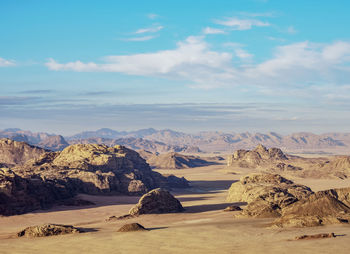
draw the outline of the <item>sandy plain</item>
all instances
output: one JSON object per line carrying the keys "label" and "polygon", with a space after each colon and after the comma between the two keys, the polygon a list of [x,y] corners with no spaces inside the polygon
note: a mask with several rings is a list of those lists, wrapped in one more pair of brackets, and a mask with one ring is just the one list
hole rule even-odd
{"label": "sandy plain", "polygon": [[[75,207],[65,207],[61,206],[17,216],[0,217],[0,253],[169,253],[314,253],[349,253],[350,241],[350,225],[335,225],[319,227],[295,229],[279,229],[266,227],[272,220],[268,219],[234,218],[234,212],[224,212],[223,209],[230,204],[225,202],[227,191],[232,182],[236,181],[242,176],[253,170],[226,171],[224,164],[197,168],[178,170],[158,170],[164,174],[170,173],[180,176],[184,176],[191,181],[192,188],[185,190],[173,190],[172,192],[181,202],[186,209],[184,213],[173,214],[145,215],[131,219],[106,222],[105,219],[113,215],[119,216],[127,213],[130,208],[138,201],[139,197],[121,196],[95,196],[81,195],[82,198],[95,202],[95,206]],[[51,223],[68,224],[86,229],[86,233],[40,238],[16,238],[15,233],[28,226],[44,224]],[[333,188],[350,186],[350,180],[301,179],[290,177],[296,182],[310,186],[314,191]],[[151,230],[147,232],[136,232],[120,233],[116,232],[123,224],[137,222]],[[334,232],[337,238],[298,241],[292,240],[297,236],[305,234],[329,233]]]}

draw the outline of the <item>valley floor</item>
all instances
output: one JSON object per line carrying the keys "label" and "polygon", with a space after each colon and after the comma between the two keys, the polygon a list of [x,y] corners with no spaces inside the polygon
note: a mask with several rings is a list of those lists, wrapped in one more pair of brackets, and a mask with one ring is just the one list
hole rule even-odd
{"label": "valley floor", "polygon": [[[224,208],[229,205],[225,200],[230,184],[249,172],[229,173],[224,171],[224,164],[206,167],[178,170],[158,170],[162,173],[172,173],[178,176],[184,176],[192,182],[193,187],[187,190],[176,190],[172,192],[181,202],[186,209],[185,213],[154,215],[145,215],[132,219],[109,222],[104,221],[110,216],[126,214],[131,207],[137,202],[139,197],[119,196],[92,196],[82,195],[82,198],[96,202],[95,206],[73,208],[69,207],[56,207],[50,210],[40,211],[17,216],[5,217],[0,217],[0,253],[167,253],[313,253],[349,253],[350,241],[350,225],[336,225],[312,228],[292,229],[278,229],[267,228],[270,219],[233,219],[234,212],[223,212]],[[28,226],[39,225],[44,223],[70,224],[79,227],[87,229],[87,233],[31,239],[15,237],[16,232]],[[293,179],[298,183],[309,185],[314,191],[331,188],[350,186],[350,180],[335,180]],[[294,237],[305,234],[328,233],[333,232],[339,237],[327,239],[294,241]],[[151,230],[147,232],[136,232],[120,233],[116,232],[123,224],[137,222]]]}

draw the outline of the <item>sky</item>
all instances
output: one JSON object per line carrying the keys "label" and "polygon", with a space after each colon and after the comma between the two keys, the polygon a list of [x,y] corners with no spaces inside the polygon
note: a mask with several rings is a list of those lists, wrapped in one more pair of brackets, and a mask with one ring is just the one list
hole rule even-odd
{"label": "sky", "polygon": [[282,134],[303,131],[318,133],[350,131],[350,14],[350,0],[297,0],[291,1],[269,0],[212,0],[190,1],[180,0],[116,1],[62,0],[58,1],[32,0],[0,0],[0,129],[12,127],[35,131],[42,131],[67,135],[86,130],[109,128],[117,130],[133,130],[152,127],[159,129],[167,128],[192,133],[197,131],[262,132],[274,131]]}

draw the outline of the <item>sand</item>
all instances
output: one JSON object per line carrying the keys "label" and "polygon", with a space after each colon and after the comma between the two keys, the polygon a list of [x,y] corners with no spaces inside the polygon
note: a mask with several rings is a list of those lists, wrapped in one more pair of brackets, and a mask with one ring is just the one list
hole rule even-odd
{"label": "sand", "polygon": [[[225,203],[227,190],[232,182],[238,180],[245,172],[239,174],[225,173],[223,164],[204,167],[179,170],[158,170],[162,173],[172,173],[178,176],[183,176],[192,181],[193,188],[186,190],[175,190],[171,192],[181,201],[187,212],[177,214],[145,215],[136,218],[118,221],[106,222],[105,219],[113,215],[119,216],[127,213],[130,208],[137,202],[139,197],[119,196],[95,196],[81,195],[81,198],[93,201],[97,205],[82,207],[55,207],[49,210],[35,212],[22,215],[0,218],[0,253],[167,253],[315,253],[349,253],[350,233],[350,225],[335,225],[311,228],[293,229],[273,229],[265,227],[271,219],[259,219],[233,218],[234,212],[224,212],[223,209],[232,203]],[[16,238],[15,233],[28,226],[39,225],[44,223],[51,223],[68,224],[87,229],[87,233],[30,239]],[[298,183],[305,184],[316,190],[338,187],[350,186],[350,180],[331,180],[293,179]],[[337,238],[321,239],[305,241],[293,241],[296,236],[307,234],[329,233],[334,232]],[[116,232],[122,225],[133,222],[139,223],[151,231],[122,233]]]}

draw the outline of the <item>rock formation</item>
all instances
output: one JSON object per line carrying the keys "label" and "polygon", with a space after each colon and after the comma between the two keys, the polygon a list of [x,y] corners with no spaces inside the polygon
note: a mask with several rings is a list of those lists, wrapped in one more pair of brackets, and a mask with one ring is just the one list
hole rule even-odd
{"label": "rock formation", "polygon": [[25,164],[28,160],[38,158],[47,151],[41,148],[29,145],[27,143],[14,141],[10,139],[4,138],[0,140],[0,162],[1,164],[10,166],[17,165],[21,165]]}
{"label": "rock formation", "polygon": [[60,151],[67,147],[69,145],[64,138],[60,135],[55,135],[57,136],[50,136],[46,138],[36,145],[38,145],[38,146],[48,150],[55,151]]}
{"label": "rock formation", "polygon": [[139,201],[134,207],[130,209],[129,214],[132,215],[150,214],[169,213],[173,213],[180,212],[184,211],[184,209],[179,201],[172,195],[167,191],[159,188],[151,191],[142,196]]}
{"label": "rock formation", "polygon": [[117,232],[125,232],[142,231],[147,231],[147,229],[143,227],[143,226],[138,223],[129,223],[131,224],[126,224],[121,227]]}
{"label": "rock formation", "polygon": [[280,217],[274,221],[274,225],[281,227],[295,227],[316,226],[328,224],[346,223],[349,222],[350,216],[350,208],[342,202],[336,198],[328,192],[323,191],[315,193],[306,198],[292,204],[284,209]]}
{"label": "rock formation", "polygon": [[313,193],[309,187],[295,184],[293,182],[276,174],[260,173],[255,173],[241,178],[239,182],[233,183],[229,189],[228,193],[227,202],[248,202],[247,207],[242,211],[246,216],[261,217],[276,217],[280,216],[281,210],[285,207]]}
{"label": "rock formation", "polygon": [[282,162],[288,160],[287,156],[278,148],[272,148],[268,149],[260,144],[253,150],[236,150],[233,155],[229,155],[227,165],[230,166],[236,166],[246,168],[255,168],[262,165],[266,164]]}
{"label": "rock formation", "polygon": [[76,233],[80,233],[80,230],[74,227],[69,225],[49,224],[43,224],[45,225],[28,227],[21,231],[16,235],[19,237],[41,237],[57,235],[71,234]]}
{"label": "rock formation", "polygon": [[293,182],[276,174],[260,173],[256,173],[241,178],[240,181],[232,184],[229,190],[227,201],[232,202],[247,202],[247,205],[239,216],[252,217],[277,217],[272,226],[281,227],[303,227],[318,226],[327,224],[346,223],[350,222],[350,207],[348,206],[350,202],[350,188],[334,189],[314,193],[306,186],[294,184]]}
{"label": "rock formation", "polygon": [[0,214],[7,215],[24,213],[36,209],[44,209],[55,203],[63,203],[58,201],[72,198],[78,193],[95,194],[112,193],[135,194],[142,194],[152,189],[159,187],[169,188],[172,187],[188,187],[188,182],[184,179],[173,176],[164,177],[159,173],[152,171],[148,164],[134,151],[121,146],[110,147],[103,145],[71,145],[60,152],[47,152],[42,154],[40,158],[31,160],[24,164],[8,169],[4,169],[0,171]]}
{"label": "rock formation", "polygon": [[197,167],[206,166],[214,164],[214,162],[203,159],[197,156],[193,156],[180,154],[178,153],[173,152],[169,153],[156,155],[154,155],[148,158],[147,161],[152,168],[167,169],[177,169],[190,168]]}
{"label": "rock formation", "polygon": [[0,171],[0,215],[11,215],[25,213],[34,210],[48,208],[58,200],[64,200],[72,197],[76,193],[71,188],[63,187],[59,182],[51,181],[44,182],[39,176],[33,175],[27,178],[22,177],[11,170],[7,168],[2,168]]}
{"label": "rock formation", "polygon": [[310,240],[317,239],[330,238],[334,238],[337,236],[333,233],[319,233],[321,234],[307,235],[303,235],[295,237],[295,240]]}

